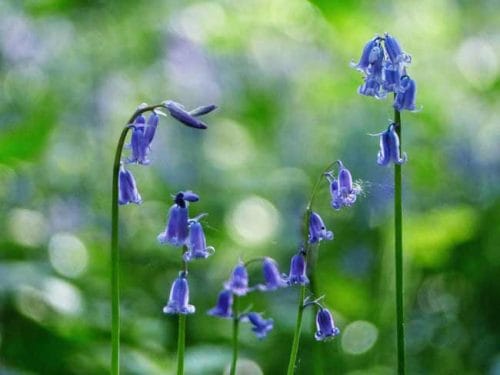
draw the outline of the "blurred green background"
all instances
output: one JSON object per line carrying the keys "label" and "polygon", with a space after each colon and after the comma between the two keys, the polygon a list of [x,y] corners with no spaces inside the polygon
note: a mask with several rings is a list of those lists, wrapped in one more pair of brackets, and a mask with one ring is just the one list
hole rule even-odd
{"label": "blurred green background", "polygon": [[[0,241],[0,374],[102,374],[109,372],[110,332],[109,254],[111,163],[120,130],[138,104],[172,99],[193,107],[214,102],[221,108],[206,119],[210,129],[202,132],[180,126],[170,118],[162,119],[153,146],[151,166],[131,166],[145,203],[121,208],[122,366],[123,374],[169,374],[175,370],[176,319],[161,313],[179,266],[180,250],[158,244],[155,237],[163,230],[172,193],[192,188],[202,199],[191,207],[191,215],[207,212],[205,227],[208,243],[216,248],[215,256],[190,266],[191,300],[198,312],[188,318],[186,374],[220,374],[230,359],[230,323],[206,315],[237,259],[263,255],[275,257],[284,273],[300,241],[300,219],[313,183],[327,163],[341,158],[365,190],[354,207],[337,212],[330,208],[327,184],[323,184],[315,207],[337,238],[321,245],[318,276],[327,307],[331,308],[343,334],[330,343],[316,343],[310,330],[312,310],[307,312],[297,374],[310,374],[313,361],[321,356],[325,374],[395,374],[395,334],[391,170],[375,165],[379,139],[367,135],[383,130],[392,116],[390,100],[378,101],[355,94],[363,78],[348,63],[359,58],[363,44],[377,33],[391,32],[414,59],[409,71],[417,82],[419,113],[403,113],[403,147],[410,159],[404,168],[407,352],[409,374],[500,374],[500,94],[500,3],[496,1],[435,0],[409,1],[301,1],[297,0],[137,1],[3,0],[0,7],[0,223],[4,229]],[[245,303],[275,319],[275,328],[264,341],[257,341],[247,325],[242,329],[240,357],[253,373],[284,374],[295,323],[297,288],[246,297]],[[251,268],[251,279],[260,281],[260,269]]]}

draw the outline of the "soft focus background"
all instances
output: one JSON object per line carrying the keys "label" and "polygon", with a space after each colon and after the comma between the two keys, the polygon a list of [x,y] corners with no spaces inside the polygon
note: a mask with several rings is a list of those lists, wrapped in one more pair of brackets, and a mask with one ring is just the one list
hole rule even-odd
{"label": "soft focus background", "polygon": [[[188,318],[186,374],[221,374],[230,359],[231,323],[205,315],[237,260],[263,255],[275,257],[284,273],[300,242],[300,220],[313,183],[327,163],[341,158],[365,190],[354,207],[337,212],[330,208],[327,184],[323,184],[315,207],[337,238],[320,247],[319,287],[343,334],[330,343],[315,343],[311,330],[312,309],[307,311],[297,374],[310,374],[313,361],[320,361],[325,374],[393,374],[396,360],[393,273],[392,170],[375,165],[379,139],[367,135],[383,131],[392,115],[390,100],[380,101],[355,94],[363,78],[348,64],[359,57],[363,44],[377,33],[391,32],[414,58],[409,72],[417,82],[419,113],[403,113],[403,147],[410,159],[404,168],[407,350],[409,374],[500,374],[500,110],[500,2],[492,0],[350,1],[249,0],[231,1],[123,1],[0,1],[0,206],[0,374],[105,374],[109,368],[110,336],[109,236],[112,155],[121,129],[138,104],[174,99],[190,108],[213,102],[221,108],[205,119],[211,128],[201,132],[180,126],[171,118],[162,119],[154,142],[150,167],[131,166],[145,203],[121,208],[122,364],[123,374],[168,374],[175,370],[176,319],[160,313],[179,268],[180,250],[157,244],[156,237],[164,228],[171,193],[191,188],[201,196],[200,202],[191,205],[191,214],[210,213],[205,222],[207,241],[217,249],[214,257],[192,264],[190,274],[191,300],[198,312]],[[245,325],[242,330],[240,358],[250,374],[279,374],[285,371],[295,322],[297,289],[286,289],[270,294],[252,294],[243,302],[275,319],[275,328],[264,341],[258,341]],[[260,269],[251,268],[253,283],[260,281]]]}

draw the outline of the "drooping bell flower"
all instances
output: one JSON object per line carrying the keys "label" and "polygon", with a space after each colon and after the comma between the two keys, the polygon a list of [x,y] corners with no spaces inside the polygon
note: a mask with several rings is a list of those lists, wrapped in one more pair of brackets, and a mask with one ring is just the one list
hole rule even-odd
{"label": "drooping bell flower", "polygon": [[407,156],[403,153],[401,157],[399,138],[397,133],[395,129],[395,125],[393,123],[389,125],[387,130],[383,132],[376,135],[380,135],[380,149],[377,156],[377,162],[379,165],[386,166],[390,163],[399,164],[403,164],[407,160]]}
{"label": "drooping bell flower", "polygon": [[366,73],[371,63],[373,63],[376,58],[375,53],[376,55],[376,48],[380,48],[380,37],[377,36],[367,42],[363,49],[361,56],[358,63],[351,63],[351,66],[361,71]]}
{"label": "drooping bell flower", "polygon": [[147,121],[144,134],[145,142],[147,145],[148,149],[150,149],[152,141],[155,135],[156,131],[159,121],[159,117],[157,113],[153,112],[152,112]]}
{"label": "drooping bell flower", "polygon": [[338,210],[346,206],[348,207],[355,203],[357,195],[361,193],[361,187],[358,185],[353,183],[351,174],[349,170],[345,168],[342,162],[338,160],[339,167],[338,178],[334,177],[332,171],[325,174],[330,184],[331,204],[334,209]]}
{"label": "drooping bell flower", "polygon": [[195,312],[195,307],[189,304],[189,289],[185,271],[180,273],[172,285],[169,298],[167,305],[163,309],[164,314],[191,314]]}
{"label": "drooping bell flower", "polygon": [[118,184],[118,203],[121,205],[126,205],[130,203],[140,204],[142,201],[140,194],[139,194],[135,180],[131,172],[123,167],[123,164],[119,169]]}
{"label": "drooping bell flower", "polygon": [[185,262],[195,259],[204,259],[215,253],[215,249],[213,247],[207,246],[206,241],[205,235],[201,224],[198,220],[205,215],[201,215],[194,219],[189,220],[189,234],[186,243],[187,247],[187,251],[183,254],[183,258]]}
{"label": "drooping bell flower", "polygon": [[214,316],[222,318],[232,318],[232,313],[233,295],[230,290],[224,290],[219,293],[216,306],[207,312],[208,314]]}
{"label": "drooping bell flower", "polygon": [[160,243],[164,244],[168,243],[174,246],[182,246],[185,244],[188,237],[188,202],[194,202],[199,199],[197,195],[190,191],[185,192],[179,192],[175,197],[174,202],[169,211],[166,228],[164,232],[160,233],[157,238]]}
{"label": "drooping bell flower", "polygon": [[241,296],[246,295],[250,290],[248,286],[249,281],[248,277],[248,273],[244,263],[240,261],[236,267],[233,270],[229,280],[224,284],[224,288],[231,291],[234,295]]}
{"label": "drooping bell flower", "polygon": [[242,321],[246,321],[250,322],[252,326],[252,330],[259,339],[262,339],[266,337],[268,332],[273,329],[273,319],[265,319],[258,313],[254,312],[250,312],[242,316]]}
{"label": "drooping bell flower", "polygon": [[415,81],[411,79],[407,74],[401,78],[399,89],[400,90],[396,92],[396,96],[394,100],[393,107],[398,111],[406,110],[411,111],[416,111],[416,85]]}
{"label": "drooping bell flower", "polygon": [[280,288],[288,286],[288,282],[285,278],[279,271],[277,263],[271,258],[265,257],[262,264],[262,268],[265,284],[257,287],[260,291],[273,291]]}
{"label": "drooping bell flower", "polygon": [[135,119],[132,125],[133,129],[132,131],[131,142],[128,147],[132,149],[132,153],[128,161],[130,163],[136,163],[146,165],[150,163],[147,157],[149,150],[149,144],[145,138],[145,119],[142,115],[138,115]]}
{"label": "drooping bell flower", "polygon": [[394,66],[398,66],[404,63],[411,63],[411,56],[403,52],[401,47],[396,39],[389,34],[385,33],[384,43],[385,47],[385,50],[390,61]]}
{"label": "drooping bell flower", "polygon": [[191,127],[199,129],[206,129],[207,125],[196,117],[207,114],[217,108],[215,105],[210,105],[197,108],[190,112],[186,110],[182,104],[170,100],[166,100],[168,101],[163,102],[163,106],[167,109],[170,115],[185,125]]}
{"label": "drooping bell flower", "polygon": [[324,308],[320,308],[317,314],[316,319],[316,324],[317,330],[315,334],[315,339],[319,341],[324,341],[332,338],[339,334],[340,330],[334,325],[334,321],[332,315],[329,310]]}
{"label": "drooping bell flower", "polygon": [[305,285],[309,283],[309,280],[306,274],[306,262],[305,255],[302,251],[292,257],[291,262],[290,268],[290,272],[287,279],[289,285]]}
{"label": "drooping bell flower", "polygon": [[333,232],[327,230],[323,221],[319,214],[312,212],[310,216],[309,225],[309,243],[312,244],[317,243],[324,239],[327,240],[332,240],[334,236]]}

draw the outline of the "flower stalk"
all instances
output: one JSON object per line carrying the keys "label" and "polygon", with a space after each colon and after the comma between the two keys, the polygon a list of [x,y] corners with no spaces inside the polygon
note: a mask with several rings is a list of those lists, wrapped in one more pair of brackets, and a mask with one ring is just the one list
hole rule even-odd
{"label": "flower stalk", "polygon": [[239,296],[235,294],[233,296],[233,303],[232,307],[233,311],[233,343],[232,360],[230,370],[230,375],[236,375],[236,369],[238,354],[238,345],[239,325],[239,321],[238,302]]}

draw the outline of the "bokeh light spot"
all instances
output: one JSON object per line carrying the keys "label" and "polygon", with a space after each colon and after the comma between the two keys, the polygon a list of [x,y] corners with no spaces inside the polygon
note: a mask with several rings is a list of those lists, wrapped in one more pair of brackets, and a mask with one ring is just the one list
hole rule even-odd
{"label": "bokeh light spot", "polygon": [[460,70],[466,79],[470,84],[478,89],[486,89],[494,83],[498,74],[498,59],[492,46],[485,40],[481,38],[474,37],[464,41],[457,52],[456,59],[457,64]]}
{"label": "bokeh light spot", "polygon": [[354,354],[356,355],[365,353],[373,347],[378,338],[378,330],[375,325],[367,321],[354,321],[346,327],[342,335],[341,345],[344,351],[350,354]]}
{"label": "bokeh light spot", "polygon": [[48,278],[43,281],[42,287],[43,289],[43,294],[46,301],[53,309],[62,314],[67,315],[76,315],[81,312],[82,306],[82,299],[80,291],[73,285],[63,280],[56,278]]}
{"label": "bokeh light spot", "polygon": [[85,245],[74,235],[67,233],[58,233],[50,238],[48,249],[50,262],[56,271],[65,276],[70,277],[76,277],[83,273],[86,269],[88,264],[88,254]]}
{"label": "bokeh light spot", "polygon": [[8,231],[12,239],[19,244],[30,247],[35,247],[41,244],[45,240],[47,233],[47,228],[46,221],[42,214],[36,211],[18,208],[11,211],[8,216]]}
{"label": "bokeh light spot", "polygon": [[257,196],[251,196],[239,202],[232,210],[227,221],[229,232],[235,241],[243,245],[256,245],[265,242],[274,235],[279,225],[280,216],[277,210],[269,201]]}

